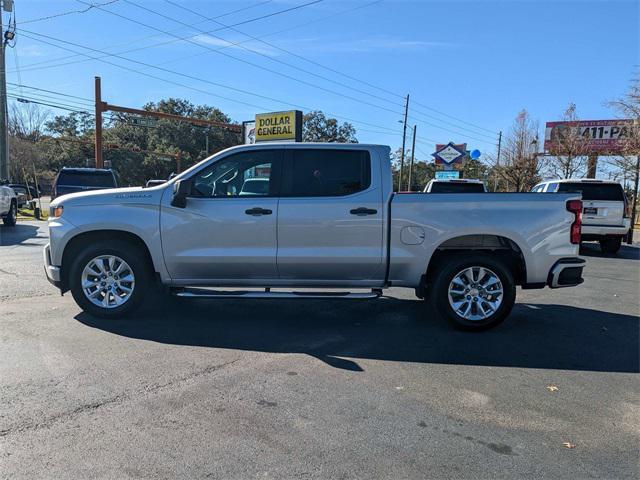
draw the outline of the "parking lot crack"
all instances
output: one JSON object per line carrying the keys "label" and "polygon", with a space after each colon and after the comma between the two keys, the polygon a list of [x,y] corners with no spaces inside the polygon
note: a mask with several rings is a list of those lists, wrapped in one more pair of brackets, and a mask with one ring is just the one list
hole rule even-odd
{"label": "parking lot crack", "polygon": [[125,393],[83,404],[73,409],[69,410],[47,417],[40,421],[24,423],[11,427],[0,430],[0,437],[32,431],[49,428],[58,423],[68,422],[81,415],[94,412],[108,406],[124,403],[133,400],[139,400],[142,396],[155,394],[163,390],[176,387],[197,378],[211,374],[227,367],[239,361],[239,359],[235,359],[230,361],[219,364],[207,366],[201,369],[160,384],[149,385],[139,390]]}

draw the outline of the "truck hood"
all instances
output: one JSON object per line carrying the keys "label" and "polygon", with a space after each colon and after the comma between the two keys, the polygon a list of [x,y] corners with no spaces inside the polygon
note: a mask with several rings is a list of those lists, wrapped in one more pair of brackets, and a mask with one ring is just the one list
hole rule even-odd
{"label": "truck hood", "polygon": [[106,189],[80,192],[64,195],[57,198],[51,203],[51,207],[55,207],[61,205],[67,206],[72,205],[78,206],[118,204],[158,204],[163,192],[167,185],[162,185],[150,188],[136,187]]}

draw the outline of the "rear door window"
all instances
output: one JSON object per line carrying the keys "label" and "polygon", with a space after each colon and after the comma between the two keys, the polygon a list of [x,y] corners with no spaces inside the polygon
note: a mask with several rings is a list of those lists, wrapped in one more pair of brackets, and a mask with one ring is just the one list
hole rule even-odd
{"label": "rear door window", "polygon": [[284,184],[283,196],[308,197],[342,196],[352,194],[368,189],[371,182],[371,173],[369,152],[365,150],[304,149],[297,149],[289,152],[287,166],[283,172]]}
{"label": "rear door window", "polygon": [[477,183],[471,183],[441,182],[437,182],[432,185],[430,193],[484,193],[484,185]]}
{"label": "rear door window", "polygon": [[115,187],[114,176],[108,172],[85,172],[61,171],[56,182],[58,186],[71,186],[94,187],[104,187],[108,188]]}
{"label": "rear door window", "polygon": [[579,182],[575,183],[560,183],[558,191],[561,192],[581,192],[584,200],[594,200],[617,201],[624,202],[625,200],[624,193],[620,184],[606,184]]}

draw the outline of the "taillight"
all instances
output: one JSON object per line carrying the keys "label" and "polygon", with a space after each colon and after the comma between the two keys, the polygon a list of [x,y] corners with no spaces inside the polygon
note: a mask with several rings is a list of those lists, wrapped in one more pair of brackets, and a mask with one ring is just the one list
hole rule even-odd
{"label": "taillight", "polygon": [[579,244],[581,239],[581,231],[582,215],[583,205],[581,200],[569,200],[566,204],[566,209],[574,214],[574,221],[571,225],[570,232],[570,240],[572,244]]}

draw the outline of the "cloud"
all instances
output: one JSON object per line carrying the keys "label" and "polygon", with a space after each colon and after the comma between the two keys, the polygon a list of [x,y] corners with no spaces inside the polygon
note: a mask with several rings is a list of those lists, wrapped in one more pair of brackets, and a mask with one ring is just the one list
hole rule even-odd
{"label": "cloud", "polygon": [[246,38],[227,40],[204,34],[193,36],[192,40],[204,45],[218,47],[216,50],[224,50],[231,49],[247,51],[246,49],[249,49],[260,54],[270,56],[276,56],[279,51],[266,45]]}
{"label": "cloud", "polygon": [[378,36],[369,38],[349,39],[342,41],[334,41],[328,42],[321,39],[297,39],[293,41],[287,41],[297,46],[297,51],[305,51],[311,53],[356,53],[414,51],[420,51],[435,48],[443,48],[457,46],[452,43],[407,39],[395,38],[387,36]]}
{"label": "cloud", "polygon": [[14,47],[18,49],[18,54],[22,57],[41,57],[46,55],[46,53],[40,46],[36,45],[21,45],[19,44]]}

